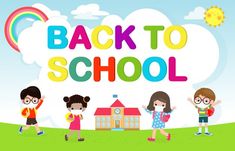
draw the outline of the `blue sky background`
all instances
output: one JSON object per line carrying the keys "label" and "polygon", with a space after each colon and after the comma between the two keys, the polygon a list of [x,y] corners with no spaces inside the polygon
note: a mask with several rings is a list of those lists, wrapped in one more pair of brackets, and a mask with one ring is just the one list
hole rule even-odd
{"label": "blue sky background", "polygon": [[[21,59],[21,54],[14,51],[8,44],[4,36],[4,24],[9,14],[17,8],[24,6],[30,6],[36,3],[41,3],[53,10],[59,10],[64,15],[68,16],[68,21],[74,26],[78,24],[83,24],[92,27],[98,25],[102,19],[96,20],[83,21],[79,20],[74,20],[70,12],[78,6],[82,4],[96,3],[100,5],[101,9],[110,13],[111,14],[116,14],[124,18],[130,13],[135,10],[143,8],[153,8],[158,10],[167,15],[173,24],[184,24],[191,23],[198,24],[208,29],[215,36],[220,47],[220,62],[214,74],[208,79],[202,83],[195,85],[195,88],[205,86],[214,89],[219,99],[226,100],[224,103],[230,103],[233,99],[233,93],[235,81],[234,79],[235,73],[234,67],[235,63],[235,48],[233,35],[235,30],[235,13],[234,6],[235,2],[230,0],[206,0],[162,0],[134,0],[136,1],[119,0],[115,1],[105,0],[92,1],[88,0],[61,0],[39,1],[35,0],[27,1],[16,1],[11,0],[5,1],[1,0],[0,3],[1,8],[0,11],[0,71],[0,104],[10,105],[19,99],[19,94],[22,88],[24,88],[26,84],[35,79],[37,79],[39,72],[39,68],[35,65],[26,65]],[[214,28],[210,27],[201,20],[197,21],[189,20],[184,20],[184,16],[186,15],[196,7],[201,6],[208,9],[211,5],[216,5],[220,7],[224,10],[226,18],[224,24],[220,27]]]}

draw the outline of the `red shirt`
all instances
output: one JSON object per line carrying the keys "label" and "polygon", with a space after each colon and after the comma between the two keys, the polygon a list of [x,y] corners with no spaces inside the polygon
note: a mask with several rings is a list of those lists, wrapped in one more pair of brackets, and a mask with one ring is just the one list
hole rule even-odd
{"label": "red shirt", "polygon": [[22,111],[22,115],[25,116],[26,116],[26,115],[29,110],[30,113],[28,117],[26,118],[36,118],[36,110],[38,110],[42,104],[43,102],[44,101],[40,99],[40,100],[36,107],[32,109],[30,108],[24,108]]}

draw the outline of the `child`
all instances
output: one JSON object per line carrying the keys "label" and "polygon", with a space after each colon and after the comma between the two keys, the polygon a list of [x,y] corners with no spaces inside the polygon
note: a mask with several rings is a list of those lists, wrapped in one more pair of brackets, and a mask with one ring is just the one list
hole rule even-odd
{"label": "child", "polygon": [[35,86],[31,86],[27,88],[23,90],[22,90],[20,95],[23,105],[24,103],[25,109],[24,107],[21,113],[25,118],[27,118],[26,122],[26,126],[24,127],[21,126],[19,130],[19,131],[21,135],[23,131],[29,129],[30,126],[33,125],[34,125],[37,132],[37,135],[43,135],[44,133],[45,132],[41,131],[38,125],[36,118],[37,110],[39,109],[43,102],[44,97],[41,98],[41,94],[40,90],[36,87]]}
{"label": "child", "polygon": [[205,135],[210,136],[213,134],[209,132],[208,127],[208,112],[209,110],[214,108],[215,106],[221,102],[222,101],[219,101],[215,102],[215,98],[216,98],[215,94],[211,89],[207,88],[202,88],[198,90],[197,90],[194,95],[194,101],[190,98],[188,98],[188,101],[194,105],[198,110],[199,116],[199,125],[198,132],[194,134],[197,135],[197,136],[202,134],[202,123],[205,123]]}
{"label": "child", "polygon": [[168,116],[168,120],[170,116],[170,114],[175,108],[174,106],[171,110],[170,103],[170,99],[167,93],[166,93],[162,91],[157,91],[159,92],[156,92],[152,95],[149,103],[147,107],[145,106],[142,107],[145,109],[146,113],[147,112],[152,115],[153,115],[153,119],[152,126],[153,130],[152,132],[152,136],[147,139],[147,140],[152,142],[155,141],[156,137],[156,133],[157,129],[159,129],[162,135],[166,136],[166,138],[169,142],[171,138],[171,134],[164,131],[165,125],[166,120],[165,122],[163,119],[164,116]]}
{"label": "child", "polygon": [[90,97],[86,96],[87,97],[83,97],[79,95],[74,95],[70,97],[64,97],[64,102],[66,102],[66,106],[70,113],[69,112],[66,116],[66,120],[70,122],[70,126],[69,128],[70,132],[69,133],[65,135],[65,140],[68,141],[68,140],[74,132],[77,132],[78,134],[78,141],[84,141],[84,138],[81,138],[80,135],[80,120],[82,120],[83,119],[82,112],[84,112],[87,107],[87,103],[90,101]]}

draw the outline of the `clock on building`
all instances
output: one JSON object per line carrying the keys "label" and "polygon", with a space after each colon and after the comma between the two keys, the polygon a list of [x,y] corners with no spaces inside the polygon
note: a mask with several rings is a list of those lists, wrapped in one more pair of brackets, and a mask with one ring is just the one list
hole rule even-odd
{"label": "clock on building", "polygon": [[120,114],[121,110],[118,108],[117,108],[114,110],[115,114]]}

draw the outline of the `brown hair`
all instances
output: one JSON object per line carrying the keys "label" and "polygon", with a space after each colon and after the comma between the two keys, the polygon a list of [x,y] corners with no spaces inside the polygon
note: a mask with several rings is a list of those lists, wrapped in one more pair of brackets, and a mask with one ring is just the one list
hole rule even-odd
{"label": "brown hair", "polygon": [[215,99],[216,97],[214,92],[212,92],[214,91],[208,88],[201,88],[197,90],[194,95],[194,100],[197,96],[198,98],[200,94],[201,95],[204,96],[210,99],[211,100],[215,101]]}
{"label": "brown hair", "polygon": [[162,91],[157,91],[159,92],[155,92],[154,95],[153,93],[150,99],[149,103],[147,107],[148,110],[153,111],[154,109],[154,101],[158,100],[162,102],[166,103],[166,107],[164,108],[164,112],[167,113],[171,112],[172,110],[170,106],[170,99],[167,93],[166,93]]}

